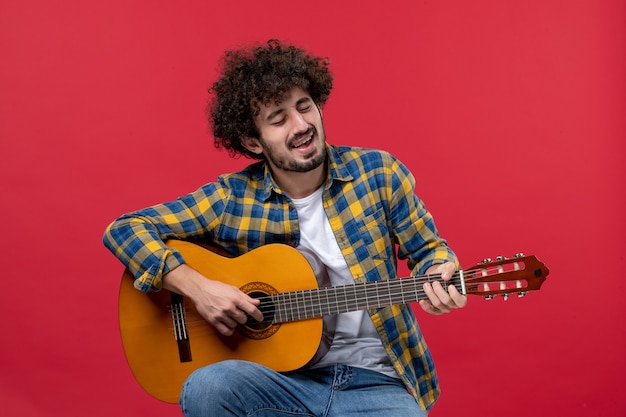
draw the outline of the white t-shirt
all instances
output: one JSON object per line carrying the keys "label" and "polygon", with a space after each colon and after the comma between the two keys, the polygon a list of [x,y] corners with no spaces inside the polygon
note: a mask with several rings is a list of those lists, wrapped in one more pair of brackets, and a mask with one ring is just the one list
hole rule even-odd
{"label": "white t-shirt", "polygon": [[[312,194],[302,199],[292,199],[296,207],[298,215],[301,235],[300,244],[297,248],[308,258],[321,286],[327,278],[332,286],[354,284],[347,264],[338,245],[323,207],[322,199],[323,187]],[[367,311],[357,311],[338,314],[334,331],[334,337],[329,350],[322,359],[311,367],[314,368],[337,363],[374,370],[394,377],[398,377],[383,346],[378,333],[375,328]]]}

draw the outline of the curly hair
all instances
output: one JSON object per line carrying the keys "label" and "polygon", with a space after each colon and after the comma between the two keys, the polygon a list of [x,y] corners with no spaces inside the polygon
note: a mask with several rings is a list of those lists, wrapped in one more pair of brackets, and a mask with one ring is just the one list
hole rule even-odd
{"label": "curly hair", "polygon": [[329,70],[329,62],[327,58],[314,57],[302,49],[291,45],[285,45],[277,40],[269,40],[266,45],[256,44],[244,49],[226,51],[222,63],[222,75],[208,91],[213,95],[208,108],[209,122],[213,127],[214,144],[218,149],[222,147],[227,150],[231,156],[243,155],[250,158],[263,159],[263,155],[257,155],[247,150],[241,143],[241,137],[260,137],[253,118],[261,111],[259,105],[279,104],[293,87],[300,87],[309,93],[312,99],[320,107],[326,103],[332,88],[333,79]]}

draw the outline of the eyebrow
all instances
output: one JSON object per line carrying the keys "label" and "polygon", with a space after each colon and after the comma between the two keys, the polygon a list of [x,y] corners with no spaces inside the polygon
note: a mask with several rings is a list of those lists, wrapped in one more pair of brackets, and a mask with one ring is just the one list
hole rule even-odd
{"label": "eyebrow", "polygon": [[266,117],[266,121],[268,121],[268,122],[275,118],[277,116],[284,112],[284,108],[280,108],[271,113]]}

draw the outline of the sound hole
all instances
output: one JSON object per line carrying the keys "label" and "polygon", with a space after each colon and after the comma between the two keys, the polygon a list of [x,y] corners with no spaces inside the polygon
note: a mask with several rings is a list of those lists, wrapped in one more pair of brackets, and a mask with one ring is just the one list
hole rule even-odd
{"label": "sound hole", "polygon": [[244,285],[241,290],[253,298],[262,300],[259,309],[263,315],[263,319],[260,323],[255,319],[249,316],[246,324],[237,327],[238,331],[243,335],[252,339],[265,339],[271,337],[280,328],[280,324],[274,324],[274,320],[276,307],[269,295],[278,293],[275,289],[269,285],[261,282],[255,282]]}
{"label": "sound hole", "polygon": [[[262,330],[272,325],[275,309],[274,304],[270,299],[261,301],[259,309],[263,314],[263,321],[259,322],[255,319],[249,316],[247,322],[245,326],[253,330],[258,331]],[[268,295],[261,292],[256,291],[248,294],[248,295],[256,299],[261,299]]]}

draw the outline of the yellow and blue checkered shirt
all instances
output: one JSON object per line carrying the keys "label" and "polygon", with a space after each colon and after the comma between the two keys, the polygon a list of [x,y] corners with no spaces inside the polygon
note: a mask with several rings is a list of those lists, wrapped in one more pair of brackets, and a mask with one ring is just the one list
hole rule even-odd
{"label": "yellow and blue checkered shirt", "polygon": [[[104,243],[136,277],[135,288],[145,292],[161,289],[163,275],[185,262],[180,253],[164,245],[166,239],[179,239],[206,242],[220,247],[236,257],[265,244],[280,243],[297,246],[300,238],[297,211],[292,201],[273,180],[269,169],[264,162],[256,162],[241,172],[220,176],[216,182],[207,184],[195,191],[174,201],[157,205],[122,216],[108,227],[104,236]],[[370,149],[328,145],[328,176],[324,186],[323,205],[338,244],[356,282],[397,279],[397,259],[406,260],[413,273],[422,274],[431,265],[450,261],[458,263],[455,255],[439,235],[431,215],[414,192],[415,180],[407,168],[389,153]],[[405,304],[370,311],[370,315],[397,372],[423,409],[429,411],[439,395],[439,386],[433,360],[411,308]]]}

